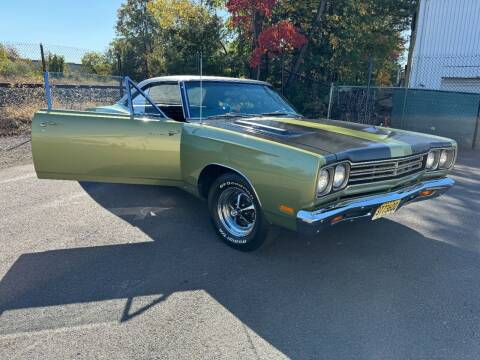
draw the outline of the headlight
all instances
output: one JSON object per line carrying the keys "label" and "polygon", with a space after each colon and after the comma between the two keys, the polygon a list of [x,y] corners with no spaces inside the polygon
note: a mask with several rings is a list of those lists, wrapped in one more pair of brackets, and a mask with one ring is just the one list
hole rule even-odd
{"label": "headlight", "polygon": [[336,189],[340,188],[344,186],[347,180],[347,166],[343,164],[340,164],[335,167],[333,183],[333,187]]}
{"label": "headlight", "polygon": [[441,152],[439,160],[439,168],[444,169],[448,169],[452,167],[454,163],[455,159],[455,150],[453,149],[446,149]]}
{"label": "headlight", "polygon": [[455,159],[455,151],[452,147],[448,149],[443,149],[431,150],[427,156],[426,165],[426,169],[430,171],[448,169],[452,167]]}
{"label": "headlight", "polygon": [[329,166],[324,168],[320,170],[318,177],[317,188],[317,197],[323,196],[328,194],[334,191],[338,191],[344,188],[348,182],[349,174],[349,164],[346,162],[338,164]]}
{"label": "headlight", "polygon": [[448,160],[448,155],[446,150],[442,150],[440,154],[439,161],[439,168],[444,168]]}
{"label": "headlight", "polygon": [[434,151],[430,151],[427,157],[426,166],[427,169],[433,169],[435,164],[436,156],[435,152]]}
{"label": "headlight", "polygon": [[324,194],[328,189],[330,185],[330,172],[326,169],[322,169],[324,170],[321,170],[318,177],[317,190],[317,196]]}

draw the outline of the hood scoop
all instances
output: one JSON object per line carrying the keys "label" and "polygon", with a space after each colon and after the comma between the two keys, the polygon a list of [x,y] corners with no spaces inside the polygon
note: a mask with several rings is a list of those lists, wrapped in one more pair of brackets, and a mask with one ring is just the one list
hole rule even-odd
{"label": "hood scoop", "polygon": [[[282,127],[260,123],[251,121],[241,120],[236,120],[233,124],[237,126],[241,127],[246,131],[254,133],[261,133],[290,138],[293,137],[297,137],[315,133],[312,131],[297,131],[290,129],[286,129]],[[280,124],[279,122],[275,124]]]}

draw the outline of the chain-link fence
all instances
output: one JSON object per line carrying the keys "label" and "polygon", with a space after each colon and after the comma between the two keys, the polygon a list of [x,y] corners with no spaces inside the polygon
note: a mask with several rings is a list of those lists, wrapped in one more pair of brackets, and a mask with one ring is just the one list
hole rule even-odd
{"label": "chain-link fence", "polygon": [[[295,77],[285,86],[284,81],[272,84],[277,91],[283,94],[294,107],[299,112],[305,116],[311,118],[327,117],[329,102],[329,98],[331,83],[300,74],[295,74]],[[286,70],[282,80],[287,78],[292,73]]]}
{"label": "chain-link fence", "polygon": [[83,110],[97,106],[113,104],[123,96],[122,78],[118,76],[110,76],[87,73],[90,69],[81,63],[84,56],[93,52],[72,47],[31,44],[0,43],[0,135],[8,135],[29,132],[31,119],[36,110],[47,107],[44,86],[43,69],[49,71],[51,94],[53,108],[60,108],[78,110]]}
{"label": "chain-link fence", "polygon": [[409,73],[409,78],[404,80],[406,87],[348,86],[332,86],[329,102],[329,118],[375,125],[383,125],[454,138],[462,147],[480,147],[479,125],[480,119],[480,55],[477,56],[434,56],[413,58]]}
{"label": "chain-link fence", "polygon": [[453,138],[463,147],[477,147],[480,141],[477,134],[480,118],[480,94],[467,92],[390,87],[333,86],[331,94],[330,103],[330,118],[367,124],[386,126],[415,131]]}
{"label": "chain-link fence", "polygon": [[479,55],[457,56],[429,56],[413,57],[409,79],[409,87],[414,88],[465,92],[480,93],[480,53]]}

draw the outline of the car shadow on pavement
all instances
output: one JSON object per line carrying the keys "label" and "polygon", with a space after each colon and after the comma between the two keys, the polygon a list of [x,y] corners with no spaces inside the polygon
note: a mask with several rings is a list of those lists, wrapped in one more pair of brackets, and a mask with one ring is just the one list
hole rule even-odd
{"label": "car shadow on pavement", "polygon": [[[83,183],[83,187],[96,202],[147,234],[154,241],[128,244],[56,250],[21,255],[0,282],[0,334],[3,315],[13,310],[107,301],[114,299],[125,299],[125,305],[119,319],[125,321],[140,316],[179,291],[204,290],[243,323],[285,355],[294,358],[354,358],[415,358],[449,357],[459,351],[468,351],[471,355],[479,353],[480,293],[480,268],[478,255],[423,236],[414,230],[391,220],[380,220],[375,223],[341,225],[326,231],[319,237],[305,237],[283,230],[271,245],[252,253],[243,253],[230,249],[217,239],[210,225],[205,204],[180,190],[144,186]],[[154,300],[139,309],[131,310],[135,298],[154,294]]]}

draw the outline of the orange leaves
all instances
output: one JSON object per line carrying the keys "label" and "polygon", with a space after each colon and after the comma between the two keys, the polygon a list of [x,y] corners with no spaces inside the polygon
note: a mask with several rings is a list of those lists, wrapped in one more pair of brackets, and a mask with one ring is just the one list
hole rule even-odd
{"label": "orange leaves", "polygon": [[[249,37],[254,40],[255,48],[252,53],[250,59],[250,65],[254,68],[258,67],[261,63],[262,58],[266,53],[271,57],[281,55],[283,52],[299,48],[305,44],[307,40],[290,21],[284,20],[264,28],[264,19],[269,19],[272,15],[273,8],[277,4],[277,0],[227,0],[226,7],[232,16],[232,24],[247,33]],[[261,25],[258,25],[259,20]]]}
{"label": "orange leaves", "polygon": [[260,65],[262,56],[267,53],[271,57],[281,54],[286,51],[290,51],[294,49],[302,47],[307,41],[306,37],[302,35],[294,25],[287,20],[283,20],[267,28],[261,32],[258,38],[258,46],[251,55],[250,64],[253,68]]}
{"label": "orange leaves", "polygon": [[232,21],[235,26],[239,26],[248,31],[252,29],[255,16],[258,14],[263,17],[268,18],[272,16],[272,9],[276,4],[278,0],[227,0],[226,7],[232,16]]}

